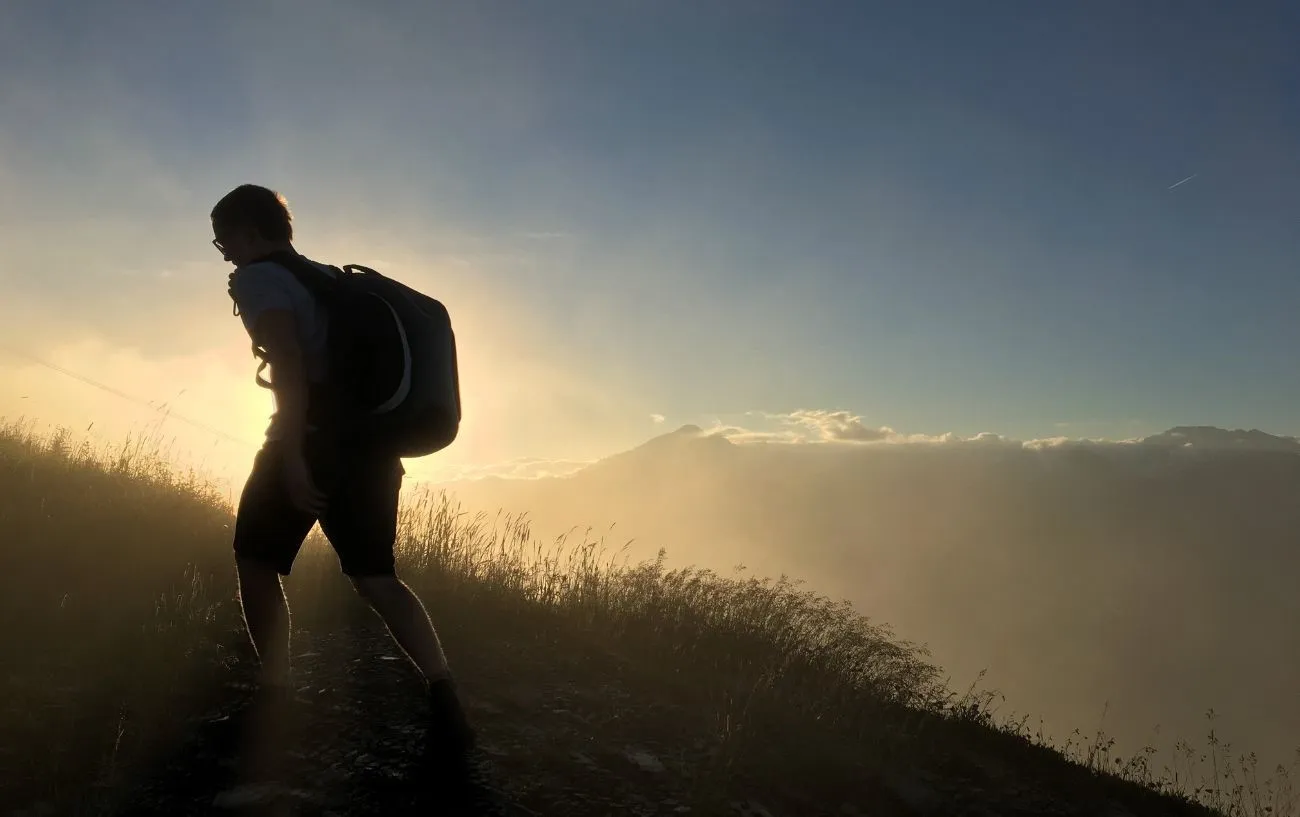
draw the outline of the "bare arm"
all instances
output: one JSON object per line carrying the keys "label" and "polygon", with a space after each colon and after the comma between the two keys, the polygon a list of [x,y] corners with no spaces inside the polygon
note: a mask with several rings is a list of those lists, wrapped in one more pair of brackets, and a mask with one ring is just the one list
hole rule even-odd
{"label": "bare arm", "polygon": [[302,350],[298,340],[295,317],[292,311],[281,309],[268,309],[258,315],[252,333],[254,342],[266,351],[272,374],[270,379],[277,409],[278,421],[286,442],[294,451],[300,451],[305,432],[307,399],[307,380]]}

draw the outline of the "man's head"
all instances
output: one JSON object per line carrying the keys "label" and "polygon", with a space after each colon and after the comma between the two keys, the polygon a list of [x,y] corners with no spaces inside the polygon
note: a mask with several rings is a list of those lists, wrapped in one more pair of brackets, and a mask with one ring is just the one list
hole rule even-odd
{"label": "man's head", "polygon": [[277,192],[261,186],[246,184],[238,187],[227,194],[216,204],[211,213],[214,244],[226,260],[239,267],[277,250],[292,249],[293,228],[292,217],[286,199]]}

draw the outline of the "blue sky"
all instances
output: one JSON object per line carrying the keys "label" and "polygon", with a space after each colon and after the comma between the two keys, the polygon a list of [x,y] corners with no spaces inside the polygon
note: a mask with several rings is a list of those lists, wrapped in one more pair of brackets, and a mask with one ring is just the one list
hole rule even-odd
{"label": "blue sky", "polygon": [[[652,435],[651,412],[673,425],[803,409],[844,410],[905,432],[1050,436],[1061,432],[1119,436],[1197,422],[1298,434],[1300,305],[1300,11],[1281,2],[900,3],[652,2],[340,2],[47,4],[17,0],[0,13],[0,275],[25,318],[0,339],[53,355],[79,337],[85,348],[62,365],[90,367],[134,395],[171,398],[201,356],[214,394],[245,386],[253,368],[225,295],[225,270],[208,245],[206,213],[217,196],[244,180],[282,188],[298,214],[301,250],[335,261],[384,259],[450,305],[468,341],[476,418],[466,463],[528,456],[585,458]],[[196,397],[182,411],[211,422],[235,420]],[[255,436],[263,415],[241,408],[238,433]],[[135,355],[116,370],[96,357],[114,353]],[[102,393],[76,407],[93,415]]]}

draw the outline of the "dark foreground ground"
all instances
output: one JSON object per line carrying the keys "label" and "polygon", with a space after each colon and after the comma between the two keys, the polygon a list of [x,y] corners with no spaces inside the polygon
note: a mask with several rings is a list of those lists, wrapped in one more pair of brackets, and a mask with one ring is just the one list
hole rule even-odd
{"label": "dark foreground ground", "polygon": [[[721,701],[673,681],[673,672],[593,643],[559,645],[544,634],[499,635],[491,645],[448,644],[460,655],[459,676],[481,736],[481,765],[500,803],[486,815],[746,815],[750,817],[976,815],[1191,815],[1209,812],[1085,770],[1022,740],[946,719],[911,721],[883,712],[880,731],[855,737],[819,729],[775,708],[747,709],[743,700]],[[5,813],[15,815],[95,814],[128,815],[377,815],[445,813],[414,762],[422,733],[420,683],[378,623],[359,620],[329,632],[296,634],[297,717],[287,732],[287,767],[279,785],[240,789],[225,726],[249,695],[251,663],[240,632],[229,632],[228,644],[210,644],[212,674],[194,685],[184,719],[153,756],[73,811],[31,801]]]}

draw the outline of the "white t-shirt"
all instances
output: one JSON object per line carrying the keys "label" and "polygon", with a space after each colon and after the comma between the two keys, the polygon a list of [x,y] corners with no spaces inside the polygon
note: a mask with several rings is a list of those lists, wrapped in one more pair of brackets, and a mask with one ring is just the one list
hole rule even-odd
{"label": "white t-shirt", "polygon": [[[231,292],[243,324],[251,339],[257,318],[267,309],[283,309],[291,311],[295,318],[298,339],[302,352],[307,379],[314,383],[322,382],[328,373],[326,338],[328,327],[328,316],[317,304],[314,298],[289,270],[276,262],[264,261],[238,268],[231,282]],[[312,261],[315,266],[332,277],[336,274],[327,266]],[[268,438],[274,435],[275,421],[273,416]]]}

